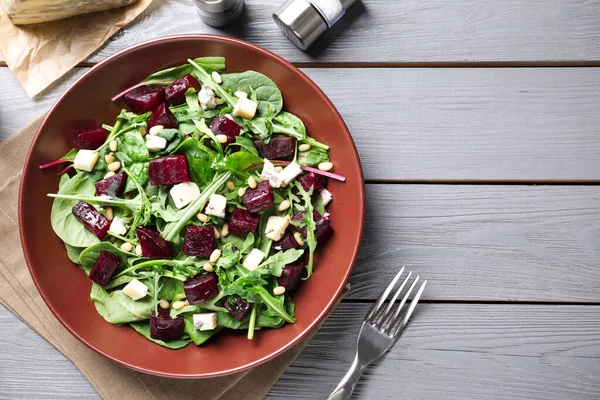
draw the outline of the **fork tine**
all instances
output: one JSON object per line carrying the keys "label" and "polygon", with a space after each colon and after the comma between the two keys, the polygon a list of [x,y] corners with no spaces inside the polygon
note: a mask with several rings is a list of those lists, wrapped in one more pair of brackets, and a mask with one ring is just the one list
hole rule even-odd
{"label": "fork tine", "polygon": [[390,310],[398,298],[400,294],[412,275],[412,271],[409,271],[409,273],[401,284],[396,292],[388,304],[386,308],[377,318],[373,323],[377,326],[382,323],[387,319],[388,319]]}
{"label": "fork tine", "polygon": [[391,336],[395,337],[399,335],[403,331],[407,324],[424,290],[428,280],[424,280],[422,284],[418,291],[411,301],[410,305],[408,310],[400,322],[399,320],[391,330]]}
{"label": "fork tine", "polygon": [[387,316],[381,327],[381,331],[389,332],[394,325],[400,313],[408,299],[408,298],[419,280],[421,276],[417,275],[417,276],[412,283],[408,289],[406,293],[396,308],[394,313]]}
{"label": "fork tine", "polygon": [[364,321],[370,321],[375,315],[380,308],[395,285],[406,268],[403,266],[381,295],[371,309]]}

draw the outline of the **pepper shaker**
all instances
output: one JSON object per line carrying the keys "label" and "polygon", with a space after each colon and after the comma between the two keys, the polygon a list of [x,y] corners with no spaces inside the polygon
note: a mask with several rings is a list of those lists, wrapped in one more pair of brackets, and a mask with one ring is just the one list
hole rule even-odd
{"label": "pepper shaker", "polygon": [[356,2],[356,0],[286,0],[284,4],[273,14],[273,18],[286,37],[295,45],[300,49],[305,50],[313,44],[320,35],[335,24],[345,13],[348,8]]}
{"label": "pepper shaker", "polygon": [[222,27],[230,24],[239,18],[242,13],[244,5],[244,0],[194,0],[199,15],[203,22],[210,26],[217,27]]}

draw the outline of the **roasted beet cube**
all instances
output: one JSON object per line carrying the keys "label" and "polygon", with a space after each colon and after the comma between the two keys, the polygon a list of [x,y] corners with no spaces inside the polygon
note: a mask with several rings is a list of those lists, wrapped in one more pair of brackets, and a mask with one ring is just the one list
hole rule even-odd
{"label": "roasted beet cube", "polygon": [[282,239],[274,243],[274,250],[277,251],[285,251],[291,249],[296,249],[300,248],[292,233],[288,231],[283,237]]}
{"label": "roasted beet cube", "polygon": [[157,86],[149,85],[139,87],[130,91],[124,96],[124,100],[129,109],[135,113],[140,114],[152,111],[162,103],[164,102],[165,96],[164,94],[165,88],[164,86]]}
{"label": "roasted beet cube", "polygon": [[296,139],[291,137],[275,137],[270,140],[268,144],[262,140],[254,141],[254,144],[260,156],[260,157],[272,160],[275,159],[284,159],[294,156],[296,147]]}
{"label": "roasted beet cube", "polygon": [[165,103],[161,103],[160,105],[153,110],[147,122],[147,126],[148,130],[154,126],[159,125],[163,126],[165,128],[175,128],[177,124],[177,120],[176,118]]}
{"label": "roasted beet cube", "polygon": [[299,286],[302,277],[306,271],[305,264],[303,260],[299,260],[295,262],[290,264],[289,264],[284,267],[282,271],[282,275],[278,278],[278,282],[281,286],[285,287],[286,291],[294,291]]}
{"label": "roasted beet cube", "polygon": [[327,182],[327,178],[325,176],[311,172],[304,175],[298,179],[298,180],[306,191],[310,190],[311,187],[314,187],[314,192],[323,187],[324,187]]}
{"label": "roasted beet cube", "polygon": [[148,174],[150,183],[154,186],[175,184],[190,181],[187,160],[185,155],[171,155],[168,156],[152,159],[149,164]]}
{"label": "roasted beet cube", "polygon": [[189,304],[200,304],[216,296],[219,292],[217,275],[214,273],[205,273],[189,279],[184,282],[184,290]]}
{"label": "roasted beet cube", "polygon": [[217,116],[212,122],[210,126],[210,130],[216,135],[223,135],[227,136],[228,140],[221,146],[225,147],[229,144],[234,143],[236,139],[236,137],[240,135],[242,130],[241,126],[234,121],[224,116]]}
{"label": "roasted beet cube", "polygon": [[90,204],[83,201],[79,201],[73,206],[72,211],[73,215],[89,230],[97,236],[100,240],[104,240],[107,236],[110,225],[110,221]]}
{"label": "roasted beet cube", "polygon": [[239,208],[235,208],[231,215],[231,218],[229,224],[229,232],[236,235],[241,236],[246,236],[248,233],[255,232],[258,226],[259,222],[259,216],[248,211],[244,209]]}
{"label": "roasted beet cube", "polygon": [[187,74],[173,82],[172,84],[165,89],[165,98],[168,103],[172,105],[178,105],[183,103],[186,101],[185,96],[186,93],[189,88],[194,88],[198,93],[201,87],[199,82],[191,75]]}
{"label": "roasted beet cube", "polygon": [[125,186],[126,180],[126,172],[120,172],[108,178],[106,178],[96,183],[96,192],[97,196],[106,195],[106,196],[115,197],[122,192]]}
{"label": "roasted beet cube", "polygon": [[269,182],[266,180],[258,184],[255,189],[248,189],[242,198],[243,203],[247,210],[253,213],[259,213],[268,209],[272,207],[274,200],[273,195],[272,188]]}
{"label": "roasted beet cube", "polygon": [[[323,217],[317,212],[313,210],[313,218],[316,224],[316,238],[318,243],[321,244],[325,243],[331,236],[333,233],[333,229],[332,229],[328,219]],[[299,212],[291,219],[296,222],[300,222],[304,221],[305,212]],[[306,238],[306,226],[302,226],[294,228]]]}
{"label": "roasted beet cube", "polygon": [[164,341],[180,339],[183,334],[185,325],[184,318],[180,317],[175,318],[171,318],[169,311],[161,308],[159,308],[158,315],[153,312],[150,318],[150,334],[151,338]]}
{"label": "roasted beet cube", "polygon": [[209,226],[187,226],[182,251],[185,255],[200,257],[209,257],[213,250],[214,228]]}
{"label": "roasted beet cube", "polygon": [[172,251],[167,241],[160,236],[159,232],[149,228],[138,228],[136,231],[142,250],[143,256],[149,258],[163,258],[167,259],[172,257]]}
{"label": "roasted beet cube", "polygon": [[105,143],[107,136],[107,131],[100,127],[95,127],[91,128],[81,129],[76,131],[73,140],[73,147],[77,149],[81,149],[94,150],[101,146],[101,145]]}
{"label": "roasted beet cube", "polygon": [[251,304],[247,301],[236,294],[232,296],[224,303],[224,307],[229,311],[230,315],[236,319],[236,320],[241,321],[247,314],[251,308]]}
{"label": "roasted beet cube", "polygon": [[105,287],[109,283],[112,278],[117,267],[121,264],[122,260],[121,258],[107,251],[102,251],[96,262],[94,266],[90,271],[89,278],[100,286]]}

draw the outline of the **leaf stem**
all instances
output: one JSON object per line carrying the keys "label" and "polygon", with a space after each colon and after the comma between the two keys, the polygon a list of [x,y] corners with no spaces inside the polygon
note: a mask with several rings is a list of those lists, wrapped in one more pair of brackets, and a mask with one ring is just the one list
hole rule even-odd
{"label": "leaf stem", "polygon": [[257,304],[253,302],[249,321],[248,332],[247,336],[248,340],[253,340],[255,328],[256,319],[257,315]]}

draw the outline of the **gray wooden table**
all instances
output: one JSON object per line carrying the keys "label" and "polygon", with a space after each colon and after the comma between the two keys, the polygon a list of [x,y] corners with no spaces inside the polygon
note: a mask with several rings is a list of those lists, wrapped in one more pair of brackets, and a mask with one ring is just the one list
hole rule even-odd
{"label": "gray wooden table", "polygon": [[[94,63],[136,42],[166,34],[206,32],[230,35],[259,44],[297,64],[328,94],[346,120],[359,149],[367,184],[367,221],[360,258],[351,279],[353,290],[271,391],[268,398],[323,399],[332,390],[349,365],[359,325],[370,304],[401,264],[430,279],[423,304],[398,345],[382,360],[367,370],[355,393],[359,399],[600,399],[600,112],[600,0],[424,0],[416,1],[370,0],[358,5],[307,54],[297,50],[279,34],[269,15],[281,1],[249,0],[242,24],[217,32],[199,21],[189,0],[157,1],[137,20],[38,100],[29,100],[4,64],[0,69],[0,138],[5,138],[49,107],[69,84]],[[98,395],[71,363],[6,310],[0,308],[0,399],[98,399]]]}

